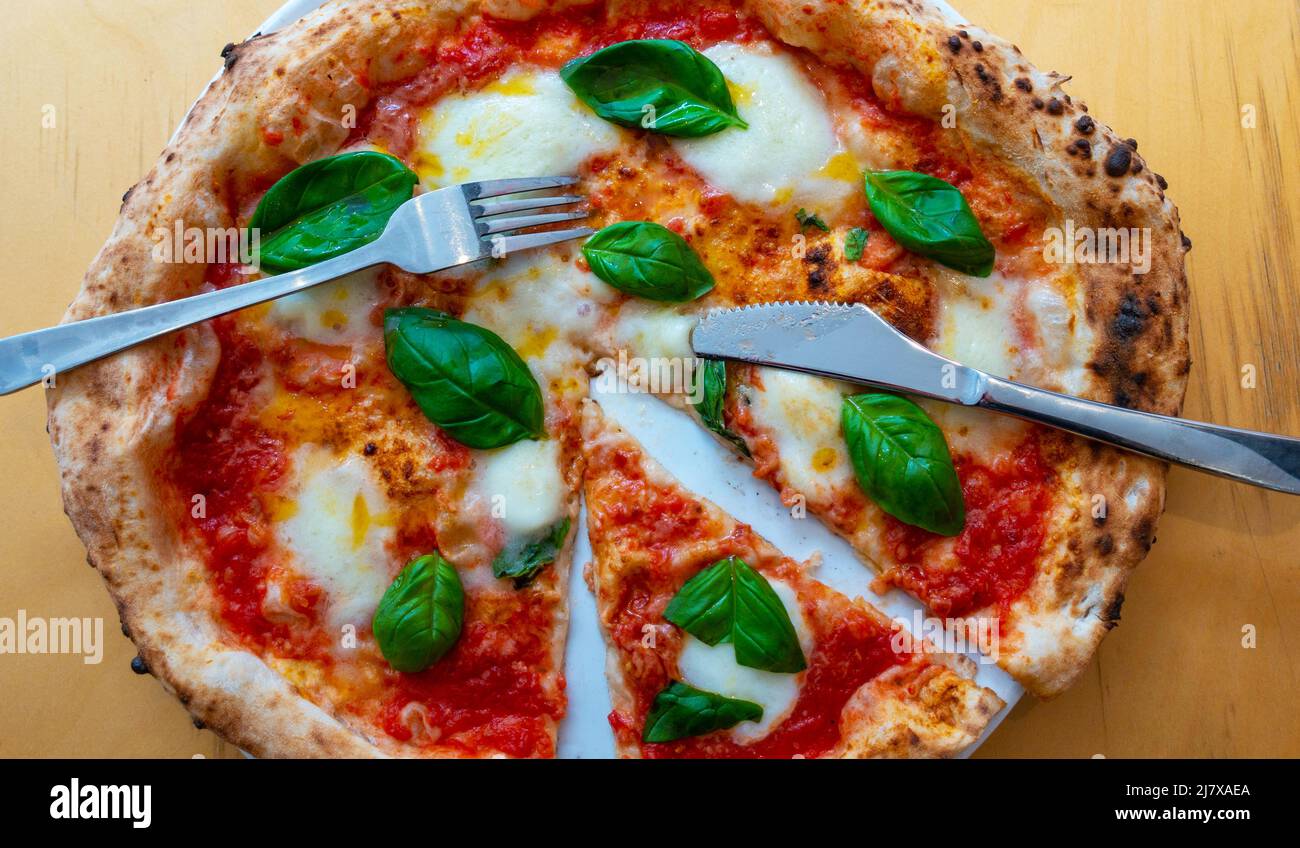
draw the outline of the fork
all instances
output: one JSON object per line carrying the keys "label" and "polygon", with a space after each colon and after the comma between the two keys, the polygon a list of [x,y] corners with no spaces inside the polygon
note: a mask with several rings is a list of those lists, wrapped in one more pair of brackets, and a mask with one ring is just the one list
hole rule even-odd
{"label": "fork", "polygon": [[575,177],[539,177],[472,182],[428,192],[409,200],[396,210],[379,238],[359,248],[303,269],[182,299],[70,323],[0,339],[0,395],[9,394],[58,374],[202,321],[292,294],[379,264],[391,264],[413,274],[427,274],[518,251],[546,246],[589,235],[594,231],[589,227],[530,232],[520,230],[586,218],[588,211],[574,211],[524,215],[511,214],[579,203],[585,199],[577,195],[505,197],[573,185]]}

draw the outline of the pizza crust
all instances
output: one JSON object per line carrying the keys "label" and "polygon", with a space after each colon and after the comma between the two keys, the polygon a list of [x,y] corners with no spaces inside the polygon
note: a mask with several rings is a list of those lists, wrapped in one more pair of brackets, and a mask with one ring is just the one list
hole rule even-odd
{"label": "pizza crust", "polygon": [[[173,435],[177,413],[203,398],[220,355],[212,330],[200,325],[63,376],[49,395],[49,431],[60,470],[66,511],[118,606],[122,622],[152,673],[202,722],[235,744],[259,756],[359,756],[402,752],[394,743],[366,738],[311,703],[252,653],[230,646],[214,624],[215,608],[202,562],[173,535],[153,468]],[[949,53],[943,46],[954,26],[931,3],[763,0],[747,3],[780,39],[879,76],[912,110],[931,115],[951,100],[971,141],[1003,148],[1081,223],[1150,225],[1157,236],[1156,265],[1143,281],[1103,265],[1087,270],[1088,319],[1103,340],[1093,358],[1094,396],[1171,414],[1180,408],[1187,371],[1187,299],[1177,214],[1136,152],[1124,177],[1106,177],[1104,166],[1120,140],[1098,123],[1090,161],[1062,152],[1080,108],[1025,64],[1013,47],[981,34],[986,50]],[[482,10],[517,20],[582,3],[577,0],[339,0],[281,31],[226,48],[224,72],[199,101],[147,177],[125,195],[120,219],[64,318],[68,322],[190,295],[202,290],[202,266],[151,262],[152,232],[182,219],[189,227],[228,227],[234,223],[233,197],[250,174],[279,173],[336,149],[348,133],[339,120],[345,106],[364,107],[373,85],[413,75],[424,60],[420,49]],[[1069,595],[1081,584],[1095,589],[1066,638],[1084,660],[1116,617],[1126,574],[1146,552],[1163,499],[1163,467],[1099,448],[1080,476],[1081,491],[1133,491],[1100,527],[1084,522],[1069,541],[1079,558],[1053,578],[1054,590]],[[1082,668],[1076,660],[1062,660],[1059,668],[1039,670],[1043,694],[1061,690]],[[1033,108],[1033,98],[1053,96],[1063,104],[1061,114]],[[1051,586],[1041,588],[1044,622],[1053,622]],[[1012,79],[1023,72],[1035,81],[1032,93],[1018,90]]]}

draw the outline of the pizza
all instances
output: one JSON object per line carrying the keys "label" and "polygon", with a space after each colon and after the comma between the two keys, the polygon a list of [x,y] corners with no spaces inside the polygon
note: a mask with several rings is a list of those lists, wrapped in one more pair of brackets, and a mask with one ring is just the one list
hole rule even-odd
{"label": "pizza", "polygon": [[[588,404],[592,377],[616,371],[689,412],[796,507],[846,537],[879,582],[916,595],[938,619],[991,621],[999,636],[998,663],[1037,696],[1053,696],[1079,675],[1118,616],[1126,578],[1151,545],[1164,494],[1164,466],[1037,426],[765,368],[695,362],[689,333],[704,310],[793,299],[864,303],[915,339],[962,362],[1041,387],[1165,414],[1179,411],[1189,367],[1184,239],[1164,182],[1139,154],[1014,48],[932,1],[358,0],[328,3],[287,28],[226,48],[224,68],[147,176],[126,194],[119,221],[66,317],[74,320],[183,297],[310,264],[373,240],[398,205],[415,194],[476,180],[573,174],[597,232],[591,238],[424,277],[386,265],[206,323],[57,378],[49,423],[68,514],[117,604],[139,660],[201,722],[256,756],[553,757],[564,712],[569,574],[585,479],[589,513],[625,518],[591,523],[592,582],[612,650],[613,729],[621,753],[651,755],[948,755],[974,740],[1000,703],[943,651],[881,649],[890,627],[871,607],[833,593],[738,522],[682,490]],[[693,577],[719,564],[759,586],[788,653],[798,648],[807,668],[779,673],[738,662],[739,673],[785,674],[786,701],[761,705],[680,666],[692,630],[662,616]],[[218,250],[159,252],[160,233],[255,234],[258,266]],[[673,727],[695,731],[667,742],[645,740],[661,685]],[[1081,231],[1125,251],[1075,250]],[[736,645],[734,636],[707,630],[714,656]],[[622,630],[636,623],[659,635],[649,648]]]}
{"label": "pizza", "polygon": [[[613,708],[610,718],[620,755],[650,757],[781,758],[952,757],[969,747],[1004,703],[995,693],[974,683],[974,662],[967,656],[944,653],[935,646],[899,639],[899,626],[863,600],[851,600],[812,578],[809,564],[794,561],[712,503],[693,495],[643,452],[636,440],[604,417],[595,403],[588,400],[582,422],[585,500],[594,559],[586,578],[595,596],[610,656],[608,665]],[[679,700],[715,698],[704,718],[680,715]],[[707,721],[714,730],[701,734],[691,721]]]}

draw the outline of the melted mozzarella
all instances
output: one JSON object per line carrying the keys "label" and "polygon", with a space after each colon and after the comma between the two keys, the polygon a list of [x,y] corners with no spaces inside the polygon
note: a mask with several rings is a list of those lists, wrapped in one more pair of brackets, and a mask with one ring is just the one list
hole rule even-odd
{"label": "melted mozzarella", "polygon": [[377,283],[382,265],[274,301],[270,308],[270,317],[292,335],[325,345],[353,346],[382,338],[382,329],[371,322],[370,317],[378,298]]}
{"label": "melted mozzarella", "polygon": [[[756,703],[763,707],[763,717],[757,722],[742,722],[729,731],[739,742],[750,742],[762,738],[781,722],[790,712],[798,698],[801,674],[776,673],[742,666],[735,661],[734,646],[728,642],[710,646],[688,634],[684,638],[678,661],[679,670],[686,682],[699,689]],[[771,579],[770,583],[787,610],[799,636],[806,656],[811,652],[812,641],[795,593],[783,582]]]}
{"label": "melted mozzarella", "polygon": [[951,452],[979,458],[991,459],[1014,449],[1024,437],[1029,425],[1017,419],[983,410],[919,398],[914,399],[943,431]]}
{"label": "melted mozzarella", "polygon": [[[937,280],[941,310],[935,350],[942,355],[1000,377],[1035,381],[1036,374],[1058,379],[1067,392],[1084,392],[1089,378],[1086,366],[1093,342],[1087,322],[1076,318],[1083,310],[1081,299],[1069,300],[1051,281],[1008,279],[996,273],[983,280],[940,269]],[[1035,339],[1026,346],[1024,338]]]}
{"label": "melted mozzarella", "polygon": [[1056,375],[1067,393],[1079,394],[1085,391],[1089,380],[1089,372],[1086,366],[1092,347],[1091,328],[1087,321],[1075,317],[1083,315],[1082,286],[1078,287],[1080,301],[1073,303],[1049,282],[1030,283],[1032,287],[1025,297],[1025,311],[1036,326],[1043,348],[1037,352],[1040,367],[1047,373]]}
{"label": "melted mozzarella", "polygon": [[328,597],[327,621],[335,629],[346,624],[368,626],[378,603],[391,581],[387,546],[395,535],[389,504],[377,476],[361,457],[353,455],[341,461],[332,452],[313,446],[304,446],[293,457],[295,484],[290,493],[292,507],[276,528],[278,539],[292,555],[294,569],[319,585]]}
{"label": "melted mozzarella", "polygon": [[1013,377],[1016,373],[1019,353],[1018,334],[1012,313],[1014,300],[1010,295],[1010,284],[995,273],[987,279],[977,279],[941,269],[938,278],[941,309],[937,339],[934,349],[939,353],[962,364],[1002,377]]}
{"label": "melted mozzarella", "polygon": [[745,47],[724,42],[704,52],[719,67],[731,86],[739,115],[749,124],[747,129],[731,128],[700,139],[673,139],[678,154],[710,184],[743,202],[762,204],[817,204],[823,213],[860,188],[861,170],[837,139],[831,114],[822,96],[791,57],[764,47]]}
{"label": "melted mozzarella", "polygon": [[620,358],[618,367],[605,369],[604,379],[613,379],[615,374],[626,378],[640,390],[662,395],[683,395],[690,392],[691,374],[695,356],[690,341],[690,334],[698,319],[697,315],[680,313],[674,309],[631,299],[623,304],[613,325],[609,348]]}
{"label": "melted mozzarella", "polygon": [[513,256],[488,272],[479,282],[463,316],[464,320],[489,328],[498,334],[526,360],[537,365],[548,376],[554,376],[555,369],[568,366],[578,355],[574,346],[596,333],[602,314],[597,307],[617,294],[592,275],[554,253],[534,251]]}
{"label": "melted mozzarella", "polygon": [[480,91],[465,95],[452,95],[441,100],[422,122],[417,170],[427,185],[438,187],[474,180],[572,174],[590,156],[617,148],[621,139],[617,128],[595,116],[580,103],[555,72],[516,70]]}
{"label": "melted mozzarella", "polygon": [[776,444],[786,484],[809,497],[820,499],[832,497],[836,488],[853,483],[853,470],[841,432],[841,413],[844,396],[852,392],[852,388],[845,384],[809,375],[776,369],[763,368],[760,373],[763,390],[754,392],[751,414],[755,423],[765,428]]}
{"label": "melted mozzarella", "polygon": [[479,473],[473,485],[477,494],[486,501],[490,514],[499,519],[511,538],[534,536],[556,523],[563,517],[566,489],[560,467],[559,441],[551,439],[537,441],[523,441],[497,450],[477,452],[476,457]]}
{"label": "melted mozzarella", "polygon": [[613,330],[615,345],[636,357],[672,359],[693,359],[694,355],[690,340],[690,334],[698,320],[698,315],[679,312],[673,309],[631,299],[620,308]]}

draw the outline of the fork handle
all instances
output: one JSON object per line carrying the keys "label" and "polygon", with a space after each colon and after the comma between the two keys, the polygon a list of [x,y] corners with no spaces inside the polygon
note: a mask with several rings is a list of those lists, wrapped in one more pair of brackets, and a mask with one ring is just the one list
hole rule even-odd
{"label": "fork handle", "polygon": [[989,376],[984,385],[984,394],[977,406],[1049,425],[1156,458],[1280,492],[1300,495],[1300,439],[1163,416],[1089,401],[1031,387]]}
{"label": "fork handle", "polygon": [[384,257],[376,241],[340,256],[303,269],[194,296],[138,309],[87,319],[0,339],[0,395],[9,394],[106,356],[194,324],[308,288],[381,263]]}

